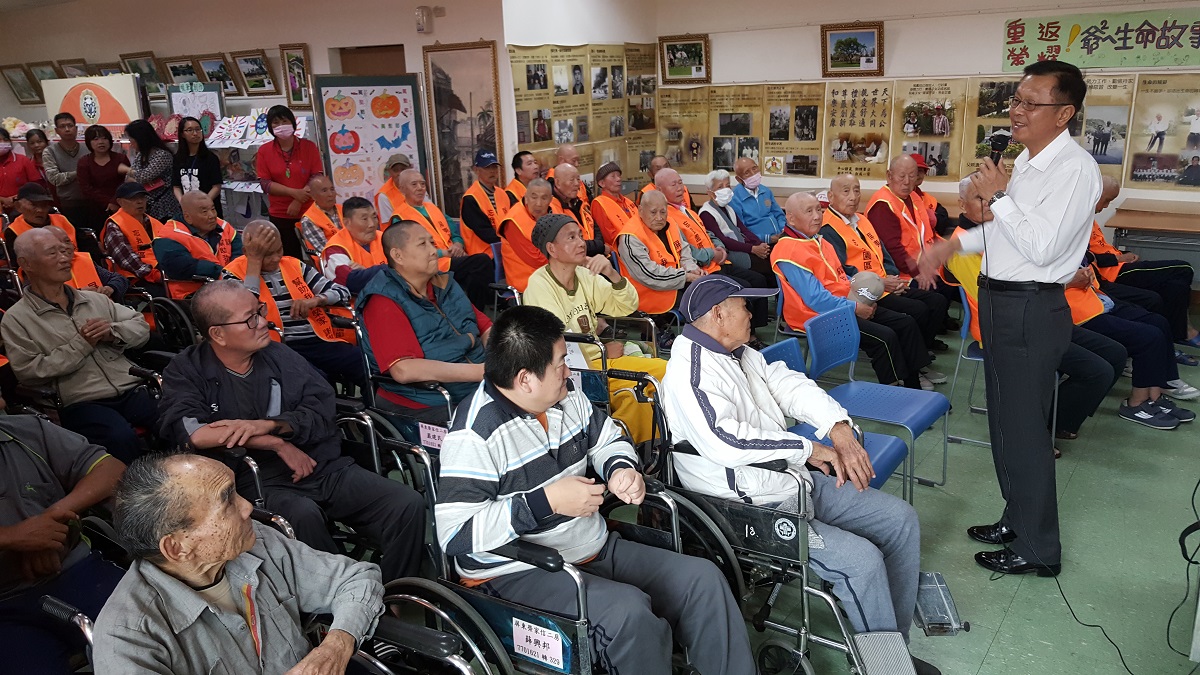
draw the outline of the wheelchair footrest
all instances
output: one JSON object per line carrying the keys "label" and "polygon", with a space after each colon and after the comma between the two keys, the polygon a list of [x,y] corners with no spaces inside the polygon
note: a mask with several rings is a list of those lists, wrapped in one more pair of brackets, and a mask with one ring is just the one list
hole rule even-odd
{"label": "wheelchair footrest", "polygon": [[937,572],[920,572],[917,603],[914,618],[918,626],[922,628],[927,636],[937,636],[956,635],[960,630],[970,631],[970,623],[961,621],[958,612],[943,575]]}
{"label": "wheelchair footrest", "polygon": [[851,637],[862,660],[863,672],[859,675],[916,675],[912,659],[900,632],[881,631],[858,633]]}

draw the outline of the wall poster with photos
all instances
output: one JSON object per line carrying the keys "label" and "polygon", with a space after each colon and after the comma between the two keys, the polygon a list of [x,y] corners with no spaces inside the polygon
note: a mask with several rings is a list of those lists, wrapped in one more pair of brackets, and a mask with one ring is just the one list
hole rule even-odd
{"label": "wall poster with photos", "polygon": [[892,106],[895,82],[889,80],[857,81],[839,82],[833,81],[826,83],[824,126],[824,155],[821,162],[821,173],[824,178],[831,178],[848,172],[862,179],[884,180],[890,158],[889,144]]}
{"label": "wall poster with photos", "polygon": [[625,43],[625,63],[627,114],[626,118],[627,136],[635,135],[641,132],[652,133],[656,126],[656,114],[655,103],[658,78],[657,79],[656,44]]}
{"label": "wall poster with photos", "polygon": [[549,49],[550,89],[553,93],[551,100],[551,132],[554,145],[584,143],[593,140],[590,115],[592,93],[588,54],[588,46],[569,46],[551,45]]}
{"label": "wall poster with photos", "polygon": [[1122,176],[1130,127],[1129,123],[1137,77],[1132,74],[1119,75],[1085,75],[1088,86],[1084,109],[1079,117],[1080,124],[1072,124],[1075,139],[1091,154],[1098,164],[1102,174],[1120,180]]}
{"label": "wall poster with photos", "polygon": [[589,80],[589,88],[591,100],[591,119],[590,140],[595,141],[623,138],[626,132],[625,123],[626,106],[625,101],[625,65],[624,44],[615,45],[591,45],[588,49],[590,71]]}
{"label": "wall poster with photos", "polygon": [[762,155],[758,161],[762,174],[774,176],[818,176],[821,156],[821,139],[824,128],[821,115],[825,89],[823,82],[802,84],[764,84],[765,128]]}
{"label": "wall poster with photos", "polygon": [[706,84],[712,82],[711,49],[709,35],[686,34],[684,35],[660,36],[658,41],[660,62],[662,69],[662,84]]}
{"label": "wall poster with photos", "polygon": [[891,146],[896,154],[918,154],[924,158],[928,167],[927,180],[958,180],[963,134],[963,113],[965,104],[967,81],[961,78],[898,80],[894,83],[895,102],[891,130]]}
{"label": "wall poster with photos", "polygon": [[[966,176],[976,171],[983,158],[988,156],[993,135],[997,134],[1011,136],[1011,123],[1008,116],[1009,100],[1014,94],[1020,78],[1013,76],[997,75],[967,78],[967,97],[964,112],[964,132],[959,174]],[[1004,160],[1010,165],[1025,147],[1012,141],[1003,155]]]}
{"label": "wall poster with photos", "polygon": [[704,174],[710,171],[713,160],[713,154],[709,124],[709,87],[660,89],[658,93],[659,114],[658,125],[661,152],[681,174]]}
{"label": "wall poster with photos", "polygon": [[[509,45],[508,50],[513,73],[515,110],[518,146],[522,149],[534,151],[554,146],[551,105],[553,92],[550,88],[550,60],[552,47],[548,45],[523,47]],[[586,82],[583,72],[587,61],[580,61],[581,84]]]}
{"label": "wall poster with photos", "polygon": [[1200,188],[1200,73],[1155,73],[1139,75],[1128,140],[1131,155],[1127,163],[1126,184],[1131,187],[1154,189]]}
{"label": "wall poster with photos", "polygon": [[711,169],[725,169],[732,172],[737,158],[748,158],[760,163],[762,141],[764,85],[737,85],[735,86],[709,87],[709,127],[712,149],[710,160]]}

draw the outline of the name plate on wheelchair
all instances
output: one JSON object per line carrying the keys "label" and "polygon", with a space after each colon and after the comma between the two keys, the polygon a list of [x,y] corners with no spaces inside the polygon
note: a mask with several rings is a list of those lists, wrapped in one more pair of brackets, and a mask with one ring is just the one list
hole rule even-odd
{"label": "name plate on wheelchair", "polygon": [[557,631],[523,621],[517,618],[512,618],[514,652],[557,669],[563,670],[564,666],[562,637]]}
{"label": "name plate on wheelchair", "polygon": [[433,425],[423,422],[419,422],[419,437],[420,445],[427,449],[436,450],[440,450],[442,447],[443,440],[447,432],[445,428]]}

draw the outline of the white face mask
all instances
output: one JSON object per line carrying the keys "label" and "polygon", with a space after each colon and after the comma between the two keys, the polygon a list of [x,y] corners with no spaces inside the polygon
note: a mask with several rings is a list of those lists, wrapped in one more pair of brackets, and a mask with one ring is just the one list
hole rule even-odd
{"label": "white face mask", "polygon": [[715,191],[714,195],[714,199],[718,205],[723,207],[730,203],[733,196],[733,192],[731,188],[725,187]]}
{"label": "white face mask", "polygon": [[0,155],[5,155],[11,152],[12,144],[8,142],[0,142]]}

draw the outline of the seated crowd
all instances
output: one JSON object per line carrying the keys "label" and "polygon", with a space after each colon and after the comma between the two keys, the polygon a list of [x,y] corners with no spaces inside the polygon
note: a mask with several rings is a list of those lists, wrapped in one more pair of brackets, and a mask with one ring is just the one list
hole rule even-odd
{"label": "seated crowd", "polygon": [[[947,379],[931,367],[954,323],[948,307],[964,298],[976,341],[979,255],[956,255],[931,289],[917,287],[918,259],[927,247],[992,219],[973,182],[961,182],[958,223],[920,185],[927,166],[917,155],[892,157],[885,184],[863,204],[858,178],[839,175],[820,196],[798,191],[780,203],[750,158],[706,176],[701,207],[663,156],[649,162],[651,183],[629,198],[616,162],[597,168],[595,198],[580,178],[578,150],[565,144],[545,177],[530,152],[512,157],[513,181],[502,187],[498,157],[480,149],[455,220],[427,199],[425,178],[402,153],[388,158],[388,179],[374,199],[338,199],[335,184],[317,170],[267,187],[273,215],[238,228],[223,220],[209,192],[183,189],[165,221],[150,214],[148,186],[131,177],[114,189],[99,229],[97,258],[80,251],[79,231],[42,185],[21,186],[4,240],[20,276],[19,298],[0,319],[5,358],[22,394],[61,424],[33,414],[0,417],[6,472],[0,491],[0,628],[16,648],[5,655],[19,672],[66,673],[82,635],[39,612],[40,595],[56,595],[96,619],[96,672],[342,672],[383,615],[383,583],[422,574],[428,523],[463,584],[535,609],[569,615],[577,605],[571,578],[488,553],[517,539],[552,547],[583,574],[593,652],[609,672],[670,673],[674,639],[702,673],[751,674],[756,669],[738,603],[713,562],[645,546],[609,532],[599,511],[605,492],[636,505],[647,496],[642,446],[656,436],[655,409],[630,393],[631,383],[595,371],[617,369],[651,374],[674,442],[695,448],[674,460],[681,486],[704,495],[794,512],[804,506],[812,571],[831,584],[854,630],[908,633],[916,603],[921,540],[917,513],[904,501],[869,487],[875,471],[845,409],[811,379],[761,355],[770,297],[780,304],[781,323],[798,332],[814,316],[852,306],[864,350],[881,384],[930,390]],[[1075,439],[1132,359],[1132,386],[1117,415],[1156,429],[1173,429],[1196,416],[1173,401],[1200,397],[1178,374],[1200,339],[1187,318],[1192,269],[1181,261],[1144,261],[1111,247],[1096,224],[1089,252],[1067,290],[1076,329],[1062,364],[1057,438]],[[435,513],[414,488],[363,467],[343,451],[337,398],[357,396],[414,442],[431,426],[442,428]],[[138,367],[158,339],[139,299],[147,294],[183,308],[199,339],[162,364],[160,384]],[[79,517],[98,509],[111,514],[129,569],[109,563],[79,534]],[[344,557],[335,535],[347,528],[368,540],[379,565]],[[293,525],[294,541],[251,517],[258,501]],[[300,614],[331,614],[330,629],[313,649]],[[294,150],[294,117],[272,108],[272,134]],[[515,306],[499,312],[498,278],[515,291]],[[792,432],[789,419],[813,426],[815,442]],[[1106,183],[1097,214],[1118,196],[1116,183]],[[657,328],[631,339],[622,324]],[[257,463],[257,477],[242,468],[243,455]],[[783,459],[784,472],[754,466]],[[939,672],[914,656],[917,673]]]}

